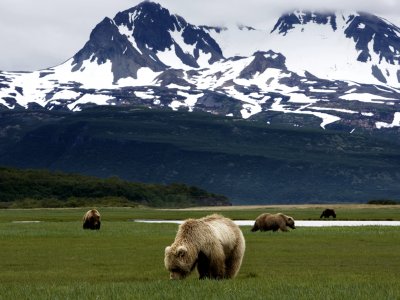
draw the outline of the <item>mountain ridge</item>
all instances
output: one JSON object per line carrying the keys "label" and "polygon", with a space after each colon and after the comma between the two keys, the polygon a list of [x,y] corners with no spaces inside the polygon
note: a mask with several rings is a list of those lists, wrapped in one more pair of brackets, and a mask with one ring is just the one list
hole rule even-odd
{"label": "mountain ridge", "polygon": [[[299,124],[298,120],[320,118],[319,127],[344,129],[350,132],[363,129],[376,130],[383,128],[398,130],[400,126],[398,117],[400,93],[400,28],[374,15],[366,14],[323,13],[299,11],[281,16],[271,30],[261,30],[242,25],[233,28],[192,25],[182,17],[170,13],[167,9],[156,3],[147,1],[127,10],[117,13],[113,19],[106,17],[94,28],[87,43],[71,59],[56,67],[29,73],[0,72],[0,108],[5,109],[27,109],[40,106],[45,108],[78,111],[94,105],[144,105],[148,107],[168,107],[172,109],[198,110],[248,119],[264,120],[267,124],[274,123],[276,114],[293,126],[306,126],[307,121]],[[342,52],[343,48],[349,48],[349,52]]]}

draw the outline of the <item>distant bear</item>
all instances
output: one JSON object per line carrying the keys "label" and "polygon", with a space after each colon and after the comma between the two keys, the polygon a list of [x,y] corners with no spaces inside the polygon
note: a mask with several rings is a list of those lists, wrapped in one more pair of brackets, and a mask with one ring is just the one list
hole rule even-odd
{"label": "distant bear", "polygon": [[322,213],[320,217],[320,218],[324,217],[325,218],[329,218],[331,216],[334,218],[336,218],[336,214],[334,210],[335,209],[325,209]]}
{"label": "distant bear", "polygon": [[95,209],[93,209],[86,212],[83,218],[83,229],[99,230],[100,228],[101,222],[101,218],[100,213]]}
{"label": "distant bear", "polygon": [[251,231],[267,231],[271,230],[276,231],[280,229],[282,231],[288,231],[288,227],[295,229],[295,223],[293,218],[280,213],[276,214],[264,213],[257,217],[255,221],[254,225]]}
{"label": "distant bear", "polygon": [[199,278],[222,279],[234,278],[237,274],[240,268],[245,250],[245,241],[242,233],[239,227],[231,220],[220,215],[215,214],[199,219],[189,219],[185,221],[179,227],[175,240],[172,245],[165,248],[165,257],[164,261],[166,269],[170,272],[170,279],[183,279],[191,273],[197,265],[197,269],[199,274]]}

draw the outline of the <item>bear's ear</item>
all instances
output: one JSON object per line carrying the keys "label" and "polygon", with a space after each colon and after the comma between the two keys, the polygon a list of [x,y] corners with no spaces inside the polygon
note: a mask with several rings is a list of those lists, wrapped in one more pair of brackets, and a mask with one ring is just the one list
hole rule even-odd
{"label": "bear's ear", "polygon": [[165,248],[165,254],[168,254],[170,252],[171,248],[172,247],[168,246]]}
{"label": "bear's ear", "polygon": [[176,253],[177,257],[184,257],[187,253],[187,248],[184,246],[179,246]]}

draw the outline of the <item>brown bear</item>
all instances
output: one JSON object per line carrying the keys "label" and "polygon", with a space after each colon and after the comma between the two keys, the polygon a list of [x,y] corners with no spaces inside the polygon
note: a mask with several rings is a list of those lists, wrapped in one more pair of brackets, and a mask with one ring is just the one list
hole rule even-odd
{"label": "brown bear", "polygon": [[325,209],[322,213],[320,217],[320,218],[324,217],[325,218],[329,218],[331,216],[334,218],[336,218],[336,214],[334,210],[335,209]]}
{"label": "brown bear", "polygon": [[257,217],[255,221],[254,225],[251,231],[267,231],[271,230],[276,231],[280,229],[282,231],[288,231],[288,227],[295,229],[295,223],[293,218],[289,216],[287,216],[281,213],[276,214],[264,213]]}
{"label": "brown bear", "polygon": [[241,230],[233,221],[218,214],[215,214],[198,219],[187,219],[180,225],[174,241],[172,245],[165,248],[165,257],[164,261],[166,269],[170,272],[170,279],[183,279],[191,273],[197,265],[197,269],[199,274],[199,278],[222,279],[234,278],[237,274],[241,265],[245,250],[245,241]]}
{"label": "brown bear", "polygon": [[99,230],[100,228],[101,222],[101,218],[100,213],[95,209],[93,209],[86,212],[83,218],[83,229]]}

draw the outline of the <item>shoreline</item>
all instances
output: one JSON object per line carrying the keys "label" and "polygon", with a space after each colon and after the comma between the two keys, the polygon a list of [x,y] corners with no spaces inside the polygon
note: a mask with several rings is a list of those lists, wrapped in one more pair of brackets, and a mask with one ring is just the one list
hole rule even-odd
{"label": "shoreline", "polygon": [[[385,220],[379,221],[374,220],[358,221],[352,221],[330,220],[317,220],[313,221],[307,220],[295,220],[295,227],[346,227],[369,226],[400,226],[400,221],[383,221]],[[185,220],[142,220],[138,219],[131,221],[142,223],[153,223],[158,224],[163,223],[178,224],[182,224]],[[251,226],[254,224],[254,220],[233,220],[237,225],[242,226]]]}

